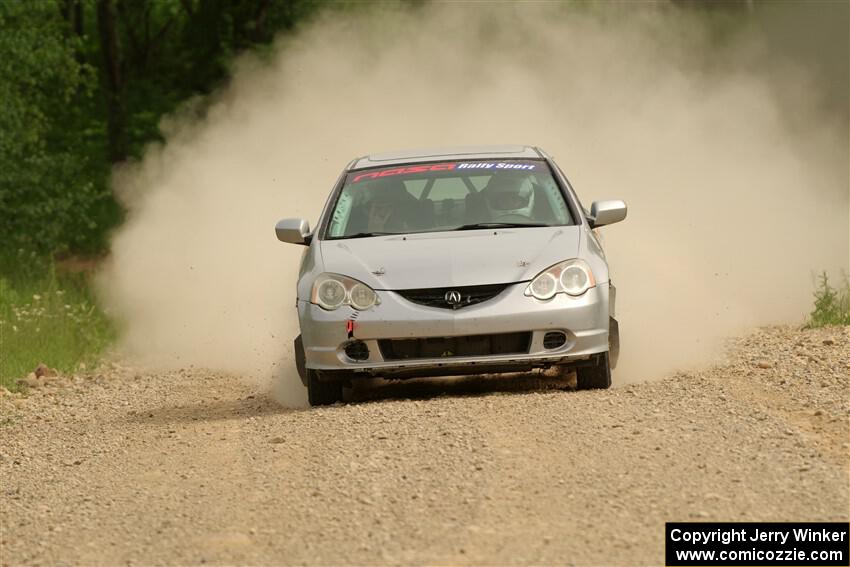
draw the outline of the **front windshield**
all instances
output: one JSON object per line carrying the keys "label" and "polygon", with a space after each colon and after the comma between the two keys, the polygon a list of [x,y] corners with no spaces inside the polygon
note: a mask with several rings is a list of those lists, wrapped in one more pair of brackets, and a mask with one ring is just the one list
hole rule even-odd
{"label": "front windshield", "polygon": [[327,231],[327,238],[344,238],[360,236],[474,229],[478,228],[570,225],[574,223],[562,193],[544,160],[504,160],[500,161],[454,161],[389,167],[354,171],[348,174],[335,205]]}

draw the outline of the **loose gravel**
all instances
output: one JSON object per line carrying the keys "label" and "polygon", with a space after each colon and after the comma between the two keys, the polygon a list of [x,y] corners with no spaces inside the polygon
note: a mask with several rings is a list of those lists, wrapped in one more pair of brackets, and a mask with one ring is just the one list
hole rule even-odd
{"label": "loose gravel", "polygon": [[711,369],[603,391],[560,391],[538,378],[392,384],[353,393],[360,402],[304,411],[280,408],[264,388],[230,377],[191,369],[165,374],[148,374],[114,364],[90,375],[42,378],[23,396],[0,391],[0,565],[263,564],[558,564],[627,565],[663,563],[664,521],[848,521],[850,327],[803,330],[783,327],[762,330],[733,342],[727,361]]}

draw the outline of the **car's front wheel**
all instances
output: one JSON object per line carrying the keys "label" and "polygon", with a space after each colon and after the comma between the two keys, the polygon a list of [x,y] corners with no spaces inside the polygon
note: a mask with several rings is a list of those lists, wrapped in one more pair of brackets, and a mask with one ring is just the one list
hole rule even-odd
{"label": "car's front wheel", "polygon": [[588,365],[579,366],[576,370],[576,388],[579,390],[594,389],[608,389],[611,385],[611,371],[608,352],[604,352],[593,356]]}
{"label": "car's front wheel", "polygon": [[610,316],[609,321],[609,361],[611,370],[616,369],[620,350],[619,325],[617,320]]}
{"label": "car's front wheel", "polygon": [[324,381],[320,380],[319,372],[315,370],[307,368],[306,372],[308,395],[308,400],[311,406],[330,405],[342,400],[342,383],[338,381]]}
{"label": "car's front wheel", "polygon": [[296,370],[302,383],[306,386],[307,384],[306,356],[304,351],[302,335],[298,335],[294,341],[293,347]]}

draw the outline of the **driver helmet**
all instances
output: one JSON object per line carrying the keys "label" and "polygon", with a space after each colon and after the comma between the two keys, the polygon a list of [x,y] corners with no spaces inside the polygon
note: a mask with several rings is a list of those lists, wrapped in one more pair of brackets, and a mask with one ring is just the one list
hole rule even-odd
{"label": "driver helmet", "polygon": [[379,179],[369,184],[365,189],[362,202],[366,212],[366,216],[376,215],[381,218],[385,218],[387,222],[386,226],[381,229],[390,227],[396,229],[408,222],[410,214],[409,207],[409,201],[405,198],[412,198],[401,181],[396,179]]}
{"label": "driver helmet", "polygon": [[500,172],[493,175],[486,186],[482,191],[487,206],[493,216],[498,217],[509,215],[519,215],[530,217],[534,204],[534,191],[527,175]]}

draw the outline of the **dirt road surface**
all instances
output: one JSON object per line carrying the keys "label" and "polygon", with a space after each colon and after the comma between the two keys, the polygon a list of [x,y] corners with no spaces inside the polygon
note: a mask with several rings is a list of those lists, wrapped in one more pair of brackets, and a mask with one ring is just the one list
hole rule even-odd
{"label": "dirt road surface", "polygon": [[850,372],[850,329],[802,330],[776,327],[739,339],[727,361],[712,369],[604,391],[581,392],[540,389],[539,380],[465,380],[443,387],[419,383],[359,391],[360,403],[308,410],[286,410],[271,400],[265,388],[237,379],[195,370],[153,376],[116,365],[98,374],[60,379],[32,390],[25,396],[3,395],[0,405],[0,564],[141,564],[661,564],[664,521],[848,520],[848,376]]}

